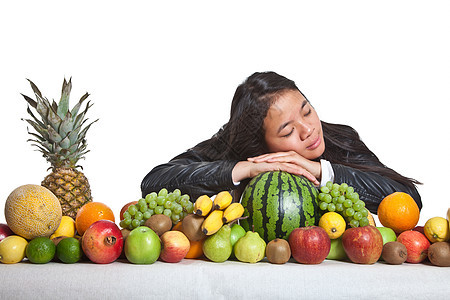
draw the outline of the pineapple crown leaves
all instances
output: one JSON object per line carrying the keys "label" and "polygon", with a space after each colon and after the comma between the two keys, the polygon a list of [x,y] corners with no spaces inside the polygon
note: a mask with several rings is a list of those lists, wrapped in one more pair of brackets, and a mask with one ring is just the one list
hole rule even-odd
{"label": "pineapple crown leaves", "polygon": [[[85,119],[86,113],[92,105],[88,100],[83,111],[79,113],[82,103],[88,98],[89,94],[85,93],[71,110],[69,110],[69,102],[72,85],[70,77],[69,81],[64,80],[62,88],[61,97],[58,104],[54,101],[51,102],[44,97],[36,85],[30,80],[28,80],[35,95],[36,100],[22,94],[28,104],[27,111],[32,119],[25,119],[34,129],[38,133],[30,132],[27,127],[28,133],[35,138],[27,140],[33,143],[43,155],[51,164],[55,168],[62,167],[77,168],[76,162],[83,157],[87,152],[86,133],[93,123],[97,122],[98,119],[85,126],[84,126],[88,119]],[[41,119],[37,118],[30,108],[30,106],[36,110]]]}

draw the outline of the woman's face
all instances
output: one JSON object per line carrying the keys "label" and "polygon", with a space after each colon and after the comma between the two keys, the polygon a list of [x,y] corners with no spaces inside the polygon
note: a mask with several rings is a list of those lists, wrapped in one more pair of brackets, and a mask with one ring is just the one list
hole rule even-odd
{"label": "woman's face", "polygon": [[310,159],[315,159],[321,156],[325,149],[322,128],[320,120],[316,112],[313,108],[300,92],[289,90],[281,94],[269,109],[267,115],[264,120],[265,140],[268,148],[270,152],[281,152],[294,151],[305,158]]}

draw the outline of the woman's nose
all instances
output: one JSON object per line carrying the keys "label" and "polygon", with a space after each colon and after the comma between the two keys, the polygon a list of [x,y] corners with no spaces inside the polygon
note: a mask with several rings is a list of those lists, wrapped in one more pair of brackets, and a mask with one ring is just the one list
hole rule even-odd
{"label": "woman's nose", "polygon": [[307,139],[311,134],[313,130],[312,129],[310,125],[300,121],[297,124],[298,128],[298,132],[300,133],[300,138],[302,141]]}

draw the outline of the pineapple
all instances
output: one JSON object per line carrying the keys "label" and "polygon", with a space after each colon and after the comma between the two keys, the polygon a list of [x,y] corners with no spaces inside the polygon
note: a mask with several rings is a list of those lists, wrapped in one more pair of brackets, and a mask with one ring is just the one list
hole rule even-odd
{"label": "pineapple", "polygon": [[[88,180],[78,168],[82,168],[77,163],[88,151],[85,136],[90,127],[96,120],[82,128],[86,121],[85,117],[86,113],[91,106],[88,100],[84,110],[80,114],[78,113],[84,100],[90,95],[88,93],[84,94],[76,105],[69,111],[69,98],[72,86],[71,79],[68,82],[64,79],[60,101],[58,105],[53,99],[52,104],[41,93],[35,84],[30,79],[29,81],[36,97],[36,101],[25,95],[21,94],[29,104],[27,111],[32,119],[24,119],[35,129],[36,133],[28,131],[34,138],[29,140],[42,154],[51,165],[52,172],[42,181],[41,185],[47,188],[55,194],[61,203],[62,213],[75,219],[78,209],[86,203],[92,201],[90,186]],[[31,111],[30,106],[34,108],[40,116],[40,121]]]}

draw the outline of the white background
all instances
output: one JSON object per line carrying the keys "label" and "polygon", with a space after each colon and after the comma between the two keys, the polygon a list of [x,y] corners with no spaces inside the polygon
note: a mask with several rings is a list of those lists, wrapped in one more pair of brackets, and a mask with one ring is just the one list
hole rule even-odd
{"label": "white background", "polygon": [[[310,100],[324,121],[349,124],[357,130],[365,143],[376,153],[382,162],[401,173],[424,182],[419,188],[424,205],[419,225],[434,216],[444,216],[450,204],[447,188],[450,165],[448,112],[450,73],[450,6],[448,1],[192,1],[7,1],[0,9],[0,91],[2,106],[0,110],[1,143],[0,152],[0,202],[2,206],[11,191],[18,186],[30,183],[39,184],[46,174],[49,164],[27,141],[26,104],[20,93],[34,96],[26,78],[33,80],[47,98],[58,101],[63,78],[73,77],[72,106],[87,90],[94,105],[88,113],[90,120],[100,119],[88,132],[87,140],[90,151],[80,163],[91,184],[94,200],[108,204],[117,216],[123,204],[140,198],[140,182],[150,169],[214,134],[228,119],[231,100],[237,85],[253,72],[272,70],[293,79]],[[0,222],[4,222],[4,215],[0,212]]]}

